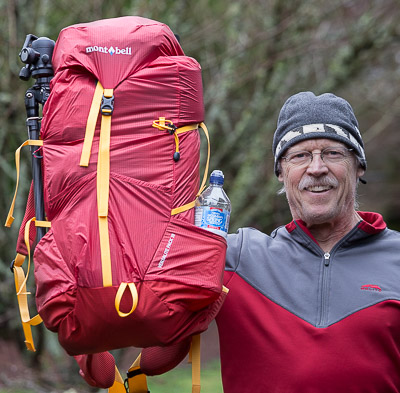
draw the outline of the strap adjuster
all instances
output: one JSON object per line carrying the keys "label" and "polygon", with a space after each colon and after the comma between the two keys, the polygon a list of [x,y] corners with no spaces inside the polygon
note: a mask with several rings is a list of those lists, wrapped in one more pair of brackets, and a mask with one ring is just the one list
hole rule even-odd
{"label": "strap adjuster", "polygon": [[142,370],[140,368],[136,368],[136,369],[127,372],[127,379],[132,378],[138,375],[143,374]]}
{"label": "strap adjuster", "polygon": [[114,108],[114,95],[110,96],[112,97],[107,97],[103,95],[102,102],[101,101],[100,111],[102,115],[107,116],[111,116],[113,112]]}
{"label": "strap adjuster", "polygon": [[[127,372],[127,377],[124,381],[124,388],[125,386],[126,393],[130,393],[129,388],[129,379],[133,378],[136,376],[143,374],[142,370],[139,368]],[[151,393],[148,389],[147,392],[147,393]]]}

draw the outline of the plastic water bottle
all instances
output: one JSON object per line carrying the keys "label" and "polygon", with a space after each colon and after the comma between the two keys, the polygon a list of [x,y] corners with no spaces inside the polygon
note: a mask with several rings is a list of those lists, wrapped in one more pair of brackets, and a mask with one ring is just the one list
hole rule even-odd
{"label": "plastic water bottle", "polygon": [[228,232],[231,209],[231,204],[227,195],[223,189],[224,177],[223,172],[219,170],[215,170],[211,173],[210,180],[210,186],[200,195],[196,201],[195,212],[195,225],[202,228],[210,231],[226,238]]}

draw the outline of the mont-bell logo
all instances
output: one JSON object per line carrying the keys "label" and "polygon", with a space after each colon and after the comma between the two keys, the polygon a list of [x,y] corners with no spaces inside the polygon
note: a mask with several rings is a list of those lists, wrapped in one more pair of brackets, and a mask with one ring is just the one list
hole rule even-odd
{"label": "mont-bell logo", "polygon": [[85,48],[86,53],[96,52],[105,53],[111,55],[132,55],[132,48],[130,47],[123,48],[116,47],[114,48],[113,46],[109,47],[105,46],[98,46],[94,45],[96,46],[90,46]]}

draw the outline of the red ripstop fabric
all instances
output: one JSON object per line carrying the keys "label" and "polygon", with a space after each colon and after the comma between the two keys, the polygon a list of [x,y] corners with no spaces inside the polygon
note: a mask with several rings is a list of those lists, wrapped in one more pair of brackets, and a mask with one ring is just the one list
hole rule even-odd
{"label": "red ripstop fabric", "polygon": [[[51,94],[44,108],[41,134],[43,141],[43,174],[45,209],[51,227],[36,247],[34,252],[37,308],[47,328],[58,333],[59,342],[70,355],[92,354],[129,346],[146,347],[174,345],[206,329],[223,302],[222,282],[226,245],[225,239],[195,226],[193,209],[171,216],[171,210],[194,200],[199,186],[199,159],[200,141],[198,129],[179,134],[180,161],[175,162],[173,156],[176,147],[174,136],[152,126],[153,121],[165,116],[177,127],[203,122],[204,115],[201,69],[196,60],[186,56],[171,30],[165,24],[139,17],[123,17],[71,26],[62,30],[56,43],[53,58],[55,75],[51,82]],[[96,177],[101,115],[98,119],[88,168],[79,166],[87,119],[98,80],[104,88],[114,89],[114,108],[111,124],[108,224],[111,254],[112,286],[103,287],[98,223]],[[135,283],[138,291],[137,309],[125,319],[118,315],[114,304],[116,292],[121,282]],[[121,311],[129,312],[132,300],[127,292],[121,300]]]}

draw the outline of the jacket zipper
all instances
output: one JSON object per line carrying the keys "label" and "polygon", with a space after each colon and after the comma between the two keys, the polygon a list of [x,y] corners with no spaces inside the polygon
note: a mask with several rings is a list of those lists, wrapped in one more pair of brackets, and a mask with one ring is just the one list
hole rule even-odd
{"label": "jacket zipper", "polygon": [[321,301],[320,306],[321,304],[319,319],[318,326],[323,326],[327,315],[328,306],[329,288],[328,282],[329,268],[331,256],[330,252],[325,252],[323,256],[324,260],[323,265],[321,289]]}
{"label": "jacket zipper", "polygon": [[330,260],[330,254],[329,252],[325,252],[324,257],[324,264],[325,266],[329,266]]}
{"label": "jacket zipper", "polygon": [[321,286],[322,289],[321,294],[320,313],[318,326],[322,327],[326,325],[328,316],[328,307],[330,291],[329,284],[329,276],[332,256],[335,251],[350,237],[357,231],[358,225],[357,225],[346,235],[332,248],[330,252],[326,252],[322,255],[324,259],[323,262],[322,281]]}
{"label": "jacket zipper", "polygon": [[[338,243],[334,245],[332,249],[328,252],[323,253],[323,250],[317,245],[313,242],[309,242],[308,247],[313,249],[317,251],[321,256],[322,253],[323,260],[322,273],[320,297],[320,311],[318,316],[318,320],[317,327],[322,327],[326,325],[327,321],[328,314],[329,292],[329,275],[331,264],[332,256],[337,249],[349,238],[358,230],[358,223],[350,232],[341,239]],[[301,230],[302,235],[304,238],[309,240],[309,236]]]}

